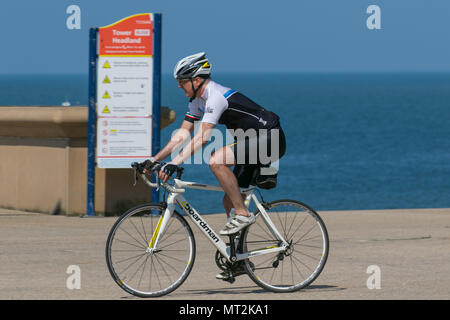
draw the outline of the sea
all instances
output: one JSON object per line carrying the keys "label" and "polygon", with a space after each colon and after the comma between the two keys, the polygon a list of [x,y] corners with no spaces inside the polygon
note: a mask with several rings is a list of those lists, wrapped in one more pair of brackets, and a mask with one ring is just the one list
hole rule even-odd
{"label": "sea", "polygon": [[[433,208],[450,207],[450,73],[307,73],[238,74],[224,73],[214,75],[213,80],[241,92],[265,108],[278,114],[287,139],[287,151],[279,163],[278,184],[275,189],[260,191],[266,201],[289,198],[299,200],[319,211],[330,210],[351,210]],[[88,104],[88,79],[87,74],[75,75],[0,75],[0,105],[60,105],[67,100],[72,106]],[[161,146],[165,145],[173,132],[180,126],[187,108],[188,101],[171,76],[167,74],[162,76],[162,105],[167,106],[176,112],[176,121],[161,131]],[[202,213],[223,212],[221,192],[189,190],[184,195],[195,208]],[[206,163],[185,165],[184,180],[217,185],[217,181]]]}

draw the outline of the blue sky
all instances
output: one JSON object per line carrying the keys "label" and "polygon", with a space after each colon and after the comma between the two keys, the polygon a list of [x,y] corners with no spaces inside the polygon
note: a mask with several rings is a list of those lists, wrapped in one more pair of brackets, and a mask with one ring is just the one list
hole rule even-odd
{"label": "blue sky", "polygon": [[[122,18],[133,14],[147,12],[158,12],[163,14],[163,29],[162,68],[164,73],[170,72],[178,59],[195,52],[206,51],[216,72],[299,72],[450,71],[450,0],[279,0],[275,1],[233,0],[222,1],[210,0],[132,0],[120,1],[86,0],[5,0],[1,2],[0,18],[1,32],[0,74],[43,73],[88,73],[88,28],[108,25]],[[367,7],[374,4],[381,8],[381,30],[369,30],[366,25]],[[67,15],[66,10],[69,5],[78,5],[81,10],[81,30],[69,30],[66,26]]]}

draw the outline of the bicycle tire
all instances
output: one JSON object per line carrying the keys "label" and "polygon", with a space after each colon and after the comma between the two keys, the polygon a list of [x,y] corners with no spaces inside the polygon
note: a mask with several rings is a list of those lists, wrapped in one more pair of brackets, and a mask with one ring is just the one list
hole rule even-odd
{"label": "bicycle tire", "polygon": [[138,206],[129,210],[120,216],[111,229],[107,239],[105,252],[108,269],[115,282],[125,291],[135,296],[146,298],[163,296],[175,290],[185,281],[192,269],[195,260],[196,250],[195,239],[189,224],[176,210],[169,221],[164,232],[159,241],[157,251],[150,253],[146,251],[164,208],[160,205],[151,203]]}
{"label": "bicycle tire", "polygon": [[[256,284],[265,289],[274,292],[291,292],[299,290],[311,284],[321,273],[326,263],[329,249],[329,238],[325,225],[319,215],[311,208],[305,204],[295,200],[284,199],[270,202],[266,210],[277,229],[290,245],[287,251],[280,253],[266,254],[252,257],[245,260],[245,265],[248,275]],[[259,210],[255,213],[257,217],[256,222],[243,230],[239,247],[240,252],[251,251],[264,248],[276,246],[280,244],[270,232],[263,219],[259,217]],[[290,268],[291,273],[287,274]]]}

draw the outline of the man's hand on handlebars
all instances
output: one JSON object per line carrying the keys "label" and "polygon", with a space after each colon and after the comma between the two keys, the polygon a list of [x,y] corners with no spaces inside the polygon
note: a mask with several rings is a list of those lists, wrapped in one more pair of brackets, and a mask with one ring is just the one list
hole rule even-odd
{"label": "man's hand on handlebars", "polygon": [[164,182],[165,182],[169,179],[178,168],[178,166],[170,162],[168,163],[162,164],[162,166],[159,172],[159,178]]}
{"label": "man's hand on handlebars", "polygon": [[138,170],[145,174],[150,172],[156,169],[158,172],[158,177],[164,182],[165,182],[170,179],[171,176],[180,169],[178,166],[170,162],[168,163],[161,163],[157,161],[152,157],[144,162],[136,165],[140,165],[142,170]]}

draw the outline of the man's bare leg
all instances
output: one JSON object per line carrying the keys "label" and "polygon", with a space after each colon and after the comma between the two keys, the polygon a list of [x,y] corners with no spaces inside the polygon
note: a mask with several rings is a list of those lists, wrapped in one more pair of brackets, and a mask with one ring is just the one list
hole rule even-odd
{"label": "man's bare leg", "polygon": [[[229,167],[235,165],[234,153],[228,145],[214,152],[210,159],[210,167],[213,173],[214,174],[231,202],[232,206],[235,210],[236,215],[250,216],[250,214],[244,203],[237,180],[235,176]],[[225,207],[225,203],[226,199],[224,197],[224,206],[228,216],[230,207]]]}
{"label": "man's bare leg", "polygon": [[[225,194],[222,202],[226,212],[228,219],[230,216],[230,212],[233,207],[233,205],[229,197]],[[241,193],[242,199],[245,200],[246,196],[244,193]]]}

